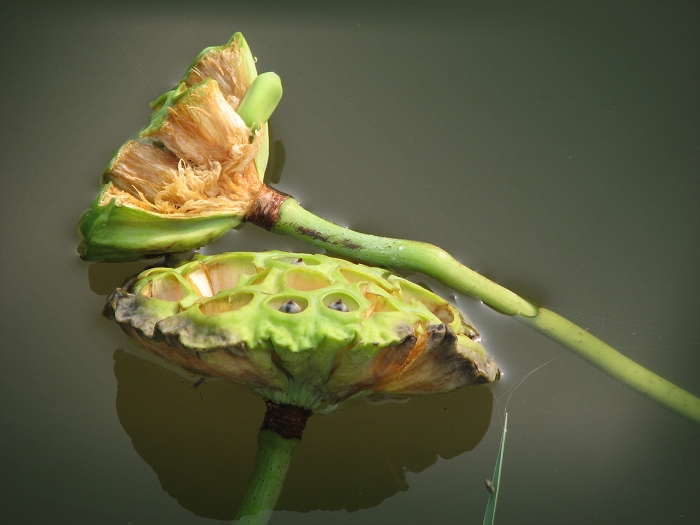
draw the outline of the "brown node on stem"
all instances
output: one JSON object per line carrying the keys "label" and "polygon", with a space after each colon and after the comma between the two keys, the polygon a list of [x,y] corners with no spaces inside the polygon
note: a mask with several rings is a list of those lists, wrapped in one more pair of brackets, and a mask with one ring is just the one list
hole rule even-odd
{"label": "brown node on stem", "polygon": [[301,439],[308,418],[312,415],[312,411],[303,408],[285,404],[278,404],[266,399],[267,409],[261,430],[270,430],[277,433],[286,439]]}
{"label": "brown node on stem", "polygon": [[248,222],[269,230],[276,224],[279,219],[279,211],[282,204],[290,196],[282,194],[267,186],[263,185],[257,196],[257,197],[245,219]]}

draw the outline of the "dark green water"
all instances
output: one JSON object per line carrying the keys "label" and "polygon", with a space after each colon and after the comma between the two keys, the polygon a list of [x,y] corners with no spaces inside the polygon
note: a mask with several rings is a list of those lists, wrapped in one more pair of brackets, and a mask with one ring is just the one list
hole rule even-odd
{"label": "dark green water", "polygon": [[[232,517],[251,468],[263,403],[243,389],[211,380],[194,390],[191,379],[159,365],[99,314],[109,291],[144,265],[90,265],[77,259],[75,225],[97,190],[100,175],[114,151],[146,122],[149,102],[171,87],[201,48],[225,42],[235,30],[244,32],[262,71],[273,70],[281,75],[286,92],[273,120],[278,187],[321,216],[362,231],[436,243],[479,272],[573,319],[635,360],[700,396],[700,232],[700,9],[696,2],[465,2],[459,5],[426,3],[285,4],[228,1],[195,8],[193,3],[26,3],[5,10],[0,23],[2,94],[1,112],[2,250],[0,318],[0,510],[3,522],[21,524],[205,524]],[[644,399],[541,336],[467,298],[455,299],[476,323],[505,374],[497,385],[390,405],[359,405],[327,417],[312,418],[271,524],[480,524],[488,495],[482,483],[492,473],[500,437],[501,415],[511,387],[538,367],[509,399],[509,433],[496,523],[692,523],[700,521],[700,429]],[[204,250],[307,250],[302,244],[247,226]],[[416,276],[447,297],[450,291]]]}

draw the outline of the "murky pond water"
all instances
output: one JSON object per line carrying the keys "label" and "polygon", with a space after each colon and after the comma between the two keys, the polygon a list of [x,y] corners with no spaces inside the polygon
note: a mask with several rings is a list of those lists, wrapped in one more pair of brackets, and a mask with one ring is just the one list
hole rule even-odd
{"label": "murky pond water", "polygon": [[[694,3],[573,2],[506,3],[435,7],[430,3],[354,3],[332,8],[311,4],[208,3],[203,7],[174,3],[80,5],[67,2],[53,7],[26,2],[5,12],[0,25],[2,44],[2,308],[0,507],[7,523],[200,524],[232,519],[250,470],[264,404],[243,388],[211,380],[193,389],[195,379],[166,367],[131,343],[116,325],[99,317],[108,292],[146,264],[107,265],[82,263],[75,252],[77,219],[95,195],[100,175],[114,151],[146,122],[149,102],[172,86],[202,47],[224,43],[235,30],[245,33],[262,71],[274,70],[282,77],[286,93],[273,119],[275,166],[267,178],[312,211],[357,230],[436,243],[474,269],[574,320],[634,359],[695,394],[700,394],[700,280],[700,146],[700,11]],[[641,397],[547,339],[461,295],[455,299],[477,325],[505,374],[498,384],[380,406],[363,404],[310,422],[273,520],[274,524],[353,523],[481,523],[488,495],[483,482],[493,473],[504,409],[508,402],[509,428],[497,523],[691,523],[700,520],[700,429]],[[207,247],[204,252],[277,249],[309,251],[303,244],[247,226]],[[421,276],[411,276],[449,298],[451,291]]]}

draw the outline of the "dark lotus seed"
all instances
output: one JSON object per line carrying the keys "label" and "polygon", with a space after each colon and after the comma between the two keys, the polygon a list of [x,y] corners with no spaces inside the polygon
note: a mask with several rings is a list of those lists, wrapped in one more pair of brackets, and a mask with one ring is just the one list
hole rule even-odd
{"label": "dark lotus seed", "polygon": [[302,265],[305,264],[303,259],[301,258],[297,258],[296,260],[291,263],[293,264],[298,265]]}
{"label": "dark lotus seed", "polygon": [[279,309],[280,312],[293,314],[300,313],[302,310],[300,306],[297,303],[290,299],[282,305]]}
{"label": "dark lotus seed", "polygon": [[343,303],[342,299],[338,299],[338,300],[332,303],[328,306],[330,309],[342,312],[347,312],[348,310],[347,306]]}

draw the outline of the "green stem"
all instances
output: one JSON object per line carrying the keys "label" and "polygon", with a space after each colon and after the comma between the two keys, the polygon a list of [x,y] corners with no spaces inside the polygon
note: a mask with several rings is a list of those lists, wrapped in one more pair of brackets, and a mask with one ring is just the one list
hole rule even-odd
{"label": "green stem", "polygon": [[237,515],[237,523],[249,525],[265,525],[271,517],[282,489],[291,460],[292,454],[300,442],[307,421],[311,414],[310,410],[295,406],[275,403],[266,399],[267,408],[262,426],[258,436],[258,450],[252,475],[244,498]]}
{"label": "green stem", "polygon": [[264,525],[269,521],[282,489],[291,460],[292,454],[300,442],[300,439],[288,439],[271,430],[261,429],[258,435],[258,449],[253,472],[247,491],[237,515],[237,523],[249,525]]}
{"label": "green stem", "polygon": [[501,313],[514,316],[527,325],[568,348],[607,374],[669,409],[695,423],[700,425],[700,399],[632,361],[581,328],[551,311],[537,307],[509,290],[493,282],[461,264],[443,250],[430,244],[413,241],[393,239],[358,233],[325,220],[305,210],[293,199],[289,198],[280,205],[278,218],[270,228],[272,232],[287,235],[312,245],[366,264],[421,272],[447,285],[461,293],[475,297]]}
{"label": "green stem", "polygon": [[479,298],[487,305],[504,314],[530,316],[536,315],[537,307],[510,291],[457,262],[449,253],[433,245],[416,241],[393,239],[358,233],[332,223],[313,214],[304,209],[292,198],[287,198],[279,209],[279,218],[270,231],[290,236],[334,253],[351,258],[370,265],[401,269],[421,272],[440,281],[461,293]]}
{"label": "green stem", "polygon": [[636,391],[650,398],[670,410],[697,424],[700,424],[700,399],[630,359],[577,325],[548,309],[540,308],[536,317],[517,317],[521,322],[563,345],[610,376]]}

